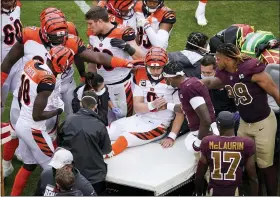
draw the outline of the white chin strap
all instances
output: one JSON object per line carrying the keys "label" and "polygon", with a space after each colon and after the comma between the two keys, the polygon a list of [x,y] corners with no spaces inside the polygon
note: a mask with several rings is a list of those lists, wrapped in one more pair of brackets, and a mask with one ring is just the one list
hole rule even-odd
{"label": "white chin strap", "polygon": [[147,70],[151,77],[155,80],[159,80],[162,76],[162,74],[161,74],[157,77],[153,76],[150,70],[150,68],[147,68]]}
{"label": "white chin strap", "polygon": [[176,72],[176,74],[168,74],[164,72],[163,71],[163,76],[166,77],[172,77],[181,76],[185,76],[185,75],[184,71],[179,71],[181,72]]}
{"label": "white chin strap", "polygon": [[200,49],[205,51],[207,53],[211,52],[210,51],[210,45],[208,44],[206,48],[201,47],[188,41],[187,42],[187,43]]}

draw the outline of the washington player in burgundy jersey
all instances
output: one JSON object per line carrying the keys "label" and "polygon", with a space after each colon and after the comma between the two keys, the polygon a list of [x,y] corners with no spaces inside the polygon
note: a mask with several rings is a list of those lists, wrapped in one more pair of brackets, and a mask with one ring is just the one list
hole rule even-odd
{"label": "washington player in burgundy jersey", "polygon": [[276,171],[273,165],[274,152],[276,129],[277,125],[275,115],[268,105],[267,94],[271,95],[279,106],[280,104],[280,100],[279,91],[276,85],[268,74],[264,71],[265,65],[257,60],[241,54],[238,48],[232,44],[224,44],[217,47],[216,58],[218,67],[215,78],[211,79],[203,79],[202,81],[209,89],[216,89],[224,87],[227,91],[230,98],[234,98],[236,105],[241,117],[240,124],[237,134],[240,136],[247,136],[253,139],[256,143],[256,161],[260,170],[260,172],[264,174],[267,190],[267,195],[277,195],[277,180]]}
{"label": "washington player in burgundy jersey", "polygon": [[221,136],[207,136],[202,140],[200,148],[201,148],[201,156],[198,165],[195,179],[196,191],[196,195],[202,195],[204,184],[204,177],[209,166],[210,169],[210,178],[208,186],[208,193],[212,196],[239,196],[243,194],[241,188],[243,172],[244,166],[250,178],[250,195],[258,195],[258,182],[254,159],[256,150],[254,141],[247,137],[239,137],[234,135],[234,127],[235,123],[234,118],[234,114],[226,111],[219,112],[216,122]]}
{"label": "washington player in burgundy jersey", "polygon": [[184,113],[189,124],[189,128],[192,133],[188,135],[185,141],[185,144],[188,150],[198,152],[202,138],[214,132],[216,134],[218,134],[216,125],[215,120],[215,115],[213,105],[207,89],[198,79],[193,77],[191,78],[186,77],[182,67],[175,62],[170,62],[165,66],[163,75],[166,79],[167,83],[174,87],[179,89],[179,97],[182,105],[177,105],[170,103],[167,104],[167,108],[176,112],[180,112]]}

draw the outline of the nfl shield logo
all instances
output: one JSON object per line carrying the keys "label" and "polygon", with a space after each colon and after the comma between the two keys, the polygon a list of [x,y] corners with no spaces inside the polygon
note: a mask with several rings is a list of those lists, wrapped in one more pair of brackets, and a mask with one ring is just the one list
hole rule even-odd
{"label": "nfl shield logo", "polygon": [[104,45],[101,43],[100,42],[99,47],[102,47]]}

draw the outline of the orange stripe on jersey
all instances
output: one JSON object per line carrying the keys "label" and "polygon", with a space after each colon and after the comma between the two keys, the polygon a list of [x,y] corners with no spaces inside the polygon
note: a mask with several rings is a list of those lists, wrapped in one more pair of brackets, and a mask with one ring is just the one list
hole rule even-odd
{"label": "orange stripe on jersey", "polygon": [[[130,83],[126,89],[125,88],[126,97],[127,109],[127,113],[126,117],[129,117],[133,115],[133,95],[131,87],[131,82],[128,83]],[[123,85],[126,87],[127,85],[128,84]]]}
{"label": "orange stripe on jersey", "polygon": [[35,68],[41,64],[36,61],[32,60],[29,60],[25,65],[24,70],[25,74],[27,74],[32,80],[33,81],[38,84],[41,82],[52,84],[54,84],[56,83],[56,79],[54,75],[51,73],[43,69],[41,69]]}
{"label": "orange stripe on jersey", "polygon": [[72,35],[78,36],[78,32],[75,25],[74,24],[74,23],[67,21],[68,31],[69,34],[74,34]]}
{"label": "orange stripe on jersey", "polygon": [[51,157],[53,154],[52,150],[50,148],[47,143],[42,134],[42,131],[36,129],[32,129],[32,134],[33,138],[35,141],[37,145],[40,149],[46,156]]}
{"label": "orange stripe on jersey", "polygon": [[34,26],[30,27],[32,26],[28,27],[25,27],[22,32],[22,36],[21,43],[24,44],[29,40],[32,40],[38,42],[39,44],[43,44],[42,43],[39,32],[40,32],[40,28]]}
{"label": "orange stripe on jersey", "polygon": [[140,12],[141,13],[144,11],[142,9],[143,5],[142,1],[137,1],[137,3],[135,4],[134,11],[136,12]]}
{"label": "orange stripe on jersey", "polygon": [[162,18],[166,18],[167,19],[171,17],[175,17],[175,12],[174,12],[169,8],[165,6],[163,6],[163,7],[157,10],[153,15],[153,17],[157,19],[160,22],[164,19]]}
{"label": "orange stripe on jersey", "polygon": [[20,0],[17,0],[16,5],[16,6],[21,7],[22,6]]}
{"label": "orange stripe on jersey", "polygon": [[139,85],[141,80],[148,80],[147,72],[146,71],[145,67],[140,67],[136,69],[134,76],[134,81],[135,81],[137,85]]}

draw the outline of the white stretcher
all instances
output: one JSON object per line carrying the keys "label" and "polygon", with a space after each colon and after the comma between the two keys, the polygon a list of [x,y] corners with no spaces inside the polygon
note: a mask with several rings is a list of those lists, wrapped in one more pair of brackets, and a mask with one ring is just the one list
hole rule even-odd
{"label": "white stretcher", "polygon": [[156,196],[161,195],[191,178],[194,174],[196,169],[195,158],[193,154],[189,153],[186,149],[184,141],[188,134],[184,134],[183,136],[179,137],[173,147],[166,149],[162,148],[158,141],[156,142],[141,146],[128,148],[122,153],[117,156],[105,160],[108,165],[108,171],[106,181],[117,184],[152,191]]}

